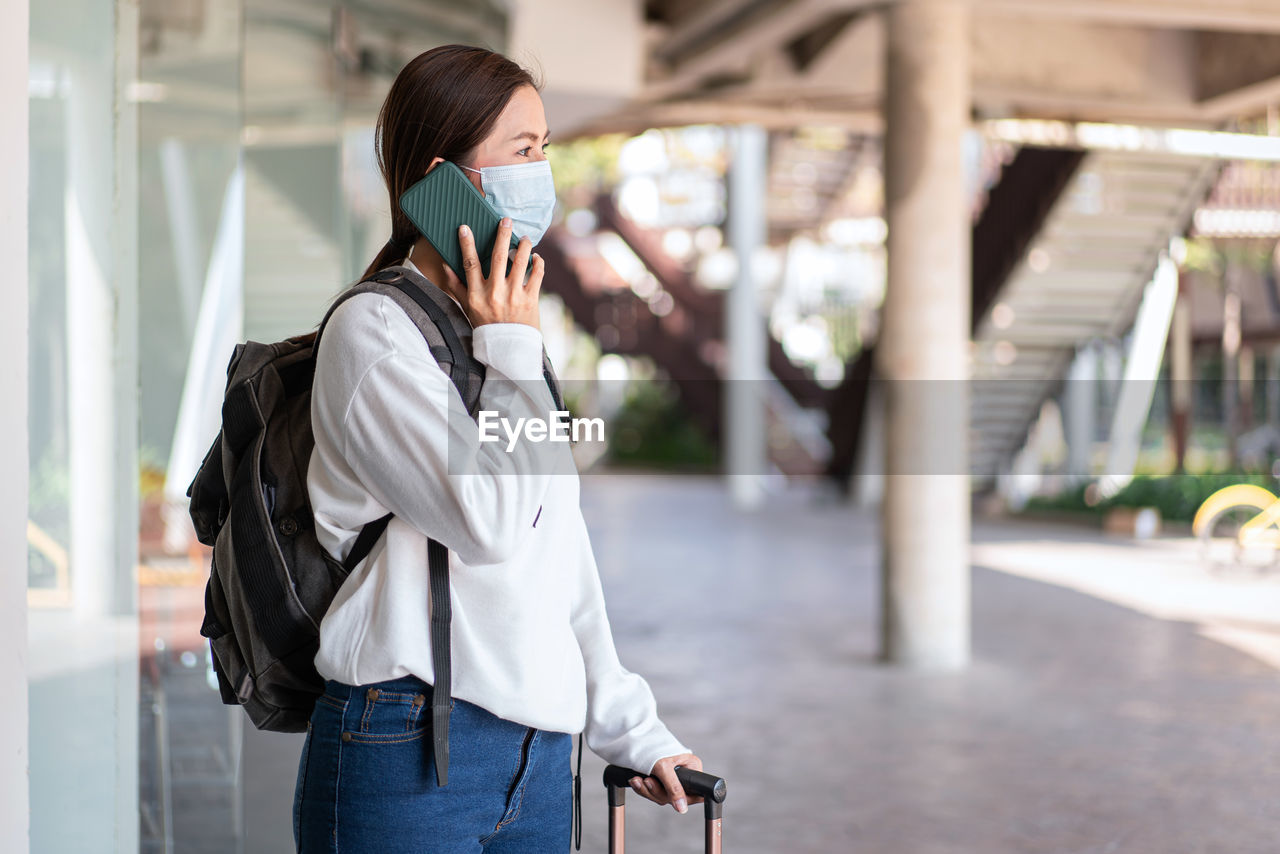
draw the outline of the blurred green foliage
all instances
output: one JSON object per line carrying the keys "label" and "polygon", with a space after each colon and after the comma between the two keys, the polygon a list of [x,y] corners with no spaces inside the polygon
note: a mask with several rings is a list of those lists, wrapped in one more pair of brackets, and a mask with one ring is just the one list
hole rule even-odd
{"label": "blurred green foliage", "polygon": [[1275,247],[1275,240],[1229,239],[1220,239],[1204,237],[1193,237],[1185,241],[1186,256],[1181,266],[1185,269],[1210,274],[1214,277],[1223,277],[1229,263],[1240,268],[1261,272],[1271,269]]}
{"label": "blurred green foliage", "polygon": [[712,472],[718,468],[717,450],[697,425],[693,423],[680,402],[678,392],[671,383],[653,380],[631,384],[621,407],[610,420],[610,430],[608,459],[611,464],[650,467],[676,471]]}
{"label": "blurred green foliage", "polygon": [[59,543],[69,543],[69,524],[70,480],[69,469],[65,461],[52,451],[48,451],[31,465],[29,477],[28,502],[28,517]]}
{"label": "blurred green foliage", "polygon": [[611,134],[604,136],[578,139],[563,143],[553,142],[548,149],[547,157],[551,164],[557,193],[560,198],[570,200],[577,204],[582,204],[600,191],[614,186],[618,180],[617,166],[620,150],[629,137],[622,134]]}
{"label": "blurred green foliage", "polygon": [[1028,501],[1027,510],[1046,510],[1079,512],[1083,514],[1099,516],[1116,507],[1153,507],[1159,510],[1164,520],[1190,523],[1199,507],[1211,494],[1224,487],[1244,483],[1254,484],[1275,492],[1276,480],[1267,472],[1236,472],[1227,473],[1210,473],[1154,476],[1141,475],[1136,477],[1115,495],[1091,505],[1087,499],[1093,484],[1083,484],[1052,497],[1033,497]]}

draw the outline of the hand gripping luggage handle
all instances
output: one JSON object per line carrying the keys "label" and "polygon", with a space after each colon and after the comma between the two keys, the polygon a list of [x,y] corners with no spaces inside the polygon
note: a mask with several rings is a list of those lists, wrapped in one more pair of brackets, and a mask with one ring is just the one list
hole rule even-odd
{"label": "hand gripping luggage handle", "polygon": [[[725,780],[712,774],[683,767],[677,766],[676,775],[687,794],[703,797],[706,822],[705,850],[710,854],[720,854],[722,838],[722,805],[727,795],[727,786]],[[607,789],[610,809],[609,820],[609,851],[613,854],[624,854],[625,844],[625,791],[630,788],[628,781],[634,776],[644,777],[648,775],[616,765],[609,765],[604,772],[604,783]]]}
{"label": "hand gripping luggage handle", "polygon": [[[676,775],[687,794],[703,797],[708,817],[714,809],[715,817],[720,817],[722,805],[727,795],[727,786],[724,779],[708,773],[677,765]],[[609,765],[604,772],[604,783],[612,792],[616,791],[619,797],[618,804],[622,803],[623,790],[630,789],[629,780],[635,776],[644,777],[650,775],[615,765]]]}

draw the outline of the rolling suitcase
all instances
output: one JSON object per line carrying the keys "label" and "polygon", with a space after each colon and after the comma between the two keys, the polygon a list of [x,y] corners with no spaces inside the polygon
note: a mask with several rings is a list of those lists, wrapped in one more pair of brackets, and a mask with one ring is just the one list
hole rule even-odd
{"label": "rolling suitcase", "polygon": [[[687,794],[704,798],[705,826],[705,851],[709,854],[719,854],[722,850],[722,805],[728,793],[725,780],[708,773],[677,767],[676,774]],[[648,776],[616,765],[609,765],[604,772],[604,783],[608,791],[609,813],[609,854],[625,854],[625,793],[630,787],[627,781],[636,776]]]}

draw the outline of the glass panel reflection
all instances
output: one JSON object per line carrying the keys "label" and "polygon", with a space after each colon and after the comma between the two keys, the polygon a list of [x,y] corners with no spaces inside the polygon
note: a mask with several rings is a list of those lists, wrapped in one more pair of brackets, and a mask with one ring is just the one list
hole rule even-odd
{"label": "glass panel reflection", "polygon": [[218,430],[226,362],[242,328],[244,200],[241,176],[243,4],[236,0],[192,4],[145,0],[142,9],[139,73],[139,310],[141,491],[138,582],[140,649],[138,776],[142,852],[232,852],[245,850],[240,783],[241,711],[222,705],[213,677],[207,642],[199,635],[209,551],[196,542],[187,511],[186,488]]}
{"label": "glass panel reflection", "polygon": [[275,341],[313,329],[329,298],[355,278],[387,236],[386,197],[373,160],[372,128],[384,94],[404,61],[435,44],[458,40],[502,46],[506,17],[490,2],[466,4],[380,0],[332,5],[305,0],[205,0],[199,4],[143,0],[139,81],[139,235],[142,489],[139,580],[141,671],[138,763],[142,845],[148,851],[292,850],[291,804],[301,738],[255,731],[239,708],[222,705],[212,674],[207,641],[199,635],[209,557],[190,529],[185,490],[218,431],[227,360],[239,340]]}

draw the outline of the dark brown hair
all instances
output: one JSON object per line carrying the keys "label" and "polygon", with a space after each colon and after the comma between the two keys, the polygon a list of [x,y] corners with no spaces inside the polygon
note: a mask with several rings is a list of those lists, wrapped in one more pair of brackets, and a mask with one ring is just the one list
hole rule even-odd
{"label": "dark brown hair", "polygon": [[391,239],[379,252],[361,278],[366,278],[391,263],[401,259],[418,236],[418,230],[400,209],[398,200],[405,191],[424,176],[433,158],[438,157],[463,165],[469,164],[476,148],[487,137],[515,91],[526,85],[540,91],[541,85],[530,72],[501,54],[480,47],[452,44],[433,48],[412,59],[397,75],[380,110],[376,125],[374,143],[377,161],[389,193],[392,218]]}

